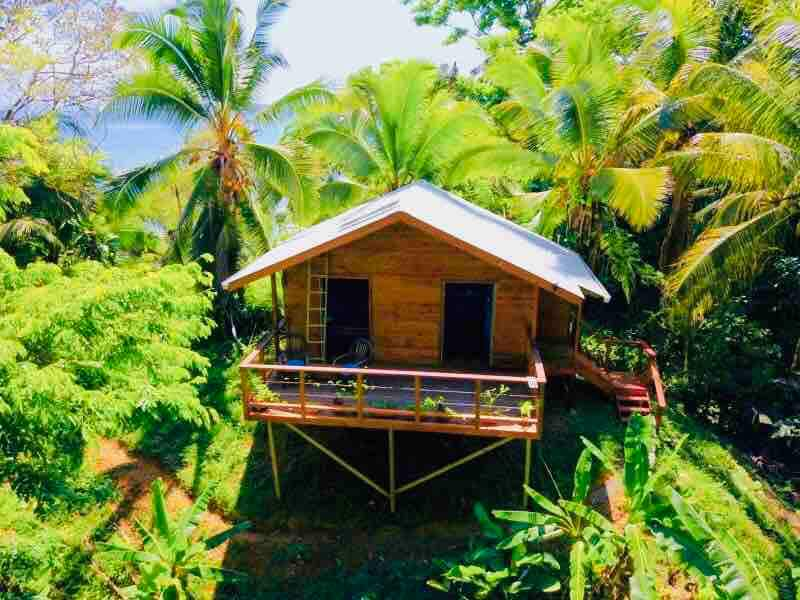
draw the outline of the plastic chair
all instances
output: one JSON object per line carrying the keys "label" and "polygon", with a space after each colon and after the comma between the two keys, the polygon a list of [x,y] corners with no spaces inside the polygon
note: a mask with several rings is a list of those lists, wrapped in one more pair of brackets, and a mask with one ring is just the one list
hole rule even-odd
{"label": "plastic chair", "polygon": [[345,354],[338,356],[334,360],[332,365],[347,368],[361,368],[368,365],[373,355],[373,346],[371,340],[364,338],[357,338],[351,345],[349,351]]}
{"label": "plastic chair", "polygon": [[279,357],[279,363],[291,366],[305,366],[309,363],[306,339],[303,336],[295,334],[286,335],[285,342],[285,348]]}

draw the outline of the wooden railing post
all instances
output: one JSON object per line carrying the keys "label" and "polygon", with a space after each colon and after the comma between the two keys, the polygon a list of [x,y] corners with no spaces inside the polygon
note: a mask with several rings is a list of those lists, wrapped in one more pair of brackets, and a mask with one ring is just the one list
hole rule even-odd
{"label": "wooden railing post", "polygon": [[415,394],[415,421],[420,423],[421,419],[421,380],[420,376],[414,376]]}
{"label": "wooden railing post", "polygon": [[481,397],[481,380],[477,379],[475,381],[474,399],[475,403],[475,429],[480,429],[480,419]]}
{"label": "wooden railing post", "polygon": [[306,418],[306,405],[305,382],[305,371],[301,370],[299,373],[299,394],[301,413],[302,418]]}
{"label": "wooden railing post", "polygon": [[363,374],[358,373],[356,379],[356,392],[357,410],[357,414],[359,419],[363,418]]}

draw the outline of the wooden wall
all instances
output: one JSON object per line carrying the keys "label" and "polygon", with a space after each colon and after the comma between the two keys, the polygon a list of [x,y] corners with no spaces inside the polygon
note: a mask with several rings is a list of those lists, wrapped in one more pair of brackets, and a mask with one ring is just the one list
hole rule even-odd
{"label": "wooden wall", "polygon": [[540,288],[539,298],[537,339],[543,343],[547,342],[561,344],[568,344],[571,340],[570,324],[576,315],[577,307],[563,300],[554,294]]}
{"label": "wooden wall", "polygon": [[[329,253],[330,277],[369,277],[371,284],[372,338],[375,345],[377,361],[411,365],[437,365],[440,359],[442,319],[443,281],[491,282],[496,284],[493,356],[495,367],[525,367],[526,332],[536,312],[534,286],[412,227],[405,225],[393,225]],[[305,335],[307,270],[305,263],[287,270],[284,274],[286,308],[290,331]],[[556,325],[542,322],[539,327],[552,328]],[[558,304],[566,304],[551,294]]]}

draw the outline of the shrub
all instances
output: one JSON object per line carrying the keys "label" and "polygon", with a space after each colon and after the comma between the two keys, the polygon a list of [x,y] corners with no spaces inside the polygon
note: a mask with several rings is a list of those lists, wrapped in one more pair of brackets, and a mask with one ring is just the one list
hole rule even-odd
{"label": "shrub", "polygon": [[108,268],[96,263],[82,262],[65,271],[52,264],[35,263],[24,270],[17,269],[10,257],[0,250],[0,418],[0,479],[7,479],[22,497],[55,495],[81,463],[86,440],[92,434],[106,435],[132,430],[154,420],[185,420],[207,426],[216,414],[200,404],[196,384],[204,380],[208,361],[190,346],[211,333],[209,279],[196,264],[169,266],[158,270],[145,266],[130,268]]}

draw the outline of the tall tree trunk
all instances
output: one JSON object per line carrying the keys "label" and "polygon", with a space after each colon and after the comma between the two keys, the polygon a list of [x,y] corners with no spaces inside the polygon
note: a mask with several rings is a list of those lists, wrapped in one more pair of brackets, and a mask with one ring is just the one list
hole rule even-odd
{"label": "tall tree trunk", "polygon": [[661,246],[659,261],[659,266],[662,271],[666,271],[676,263],[686,248],[689,239],[690,219],[693,202],[684,183],[676,180],[672,196],[672,206],[667,230]]}
{"label": "tall tree trunk", "polygon": [[792,365],[791,370],[796,373],[800,374],[800,338],[798,340],[795,351]]}

